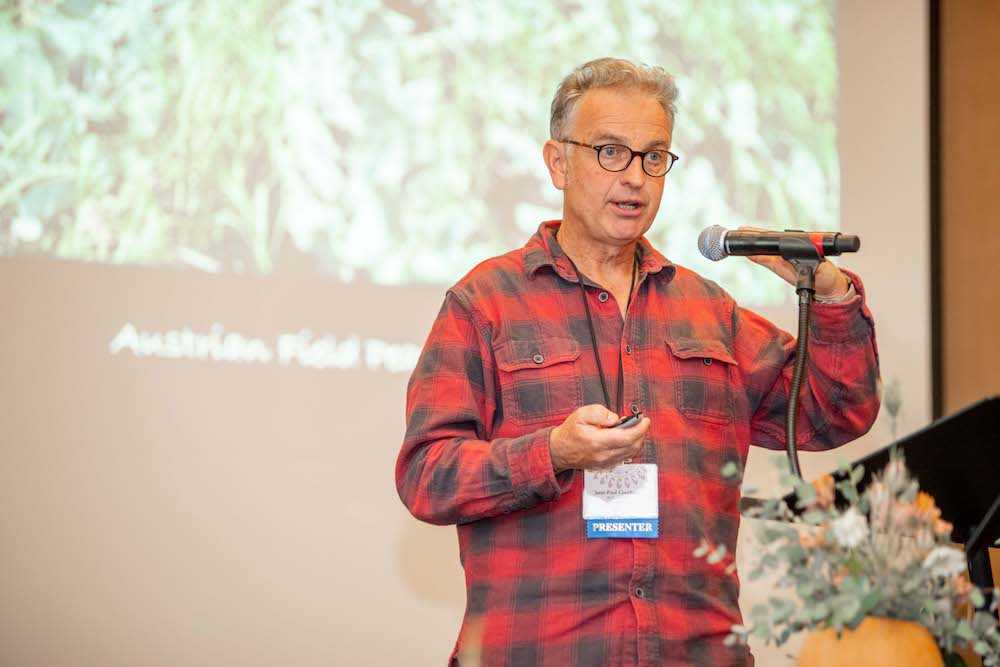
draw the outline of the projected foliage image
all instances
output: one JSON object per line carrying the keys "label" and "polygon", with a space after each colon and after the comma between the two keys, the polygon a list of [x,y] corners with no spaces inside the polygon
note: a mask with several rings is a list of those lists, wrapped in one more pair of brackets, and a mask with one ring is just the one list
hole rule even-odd
{"label": "projected foliage image", "polygon": [[[675,261],[697,265],[695,237],[708,224],[832,229],[839,226],[839,169],[836,148],[837,79],[832,0],[713,3],[643,0],[598,3],[542,2],[227,0],[22,2],[2,4],[0,20],[0,253],[239,272],[312,271],[346,282],[449,284],[484,258],[521,245],[543,219],[559,217],[561,195],[549,183],[539,152],[548,130],[548,107],[557,83],[575,64],[611,54],[661,66],[676,74],[681,92],[673,149],[682,159],[668,177],[663,206],[649,237]],[[758,305],[784,296],[751,281],[744,262],[724,262],[705,270],[743,298]]]}

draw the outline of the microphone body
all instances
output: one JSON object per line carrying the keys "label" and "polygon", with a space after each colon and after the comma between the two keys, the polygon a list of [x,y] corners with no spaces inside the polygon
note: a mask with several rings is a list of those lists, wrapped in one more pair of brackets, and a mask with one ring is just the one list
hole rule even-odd
{"label": "microphone body", "polygon": [[730,255],[746,256],[751,255],[777,255],[789,259],[821,259],[828,256],[836,256],[846,252],[857,252],[861,246],[858,236],[829,232],[728,230],[718,225],[714,225],[702,230],[698,240],[699,251],[708,259],[718,261]]}

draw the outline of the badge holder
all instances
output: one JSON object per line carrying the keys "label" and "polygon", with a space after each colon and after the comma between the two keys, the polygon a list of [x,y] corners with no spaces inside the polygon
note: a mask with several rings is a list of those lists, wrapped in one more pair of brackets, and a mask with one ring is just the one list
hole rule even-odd
{"label": "badge holder", "polygon": [[[642,464],[623,463],[609,470],[584,471],[583,516],[586,523],[588,538],[657,538],[659,534],[657,465],[652,463]],[[624,418],[611,428],[627,428],[638,423],[642,417],[641,412]]]}

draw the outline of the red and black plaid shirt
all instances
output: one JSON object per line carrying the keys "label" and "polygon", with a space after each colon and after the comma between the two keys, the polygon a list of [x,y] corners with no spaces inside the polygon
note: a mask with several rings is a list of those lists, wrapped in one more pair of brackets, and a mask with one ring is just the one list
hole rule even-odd
{"label": "red and black plaid shirt", "polygon": [[[522,248],[480,264],[448,292],[408,386],[405,439],[396,466],[397,488],[406,506],[418,519],[437,524],[456,524],[467,587],[467,609],[454,655],[474,655],[482,665],[741,665],[750,662],[745,648],[722,645],[731,625],[740,622],[737,578],[691,554],[703,537],[736,551],[739,485],[719,472],[729,460],[743,468],[750,442],[772,448],[784,448],[784,417],[794,358],[794,338],[739,305],[717,285],[669,262],[643,238],[639,246],[639,281],[624,321],[612,294],[583,277],[609,388],[617,387],[620,351],[624,370],[624,405],[652,418],[642,456],[633,461],[658,463],[660,534],[658,539],[587,539],[581,511],[583,476],[578,470],[554,474],[548,447],[550,430],[578,407],[604,401],[577,276],[555,238],[558,222],[548,222]],[[869,429],[879,408],[877,351],[861,280],[851,275],[858,297],[844,304],[814,306],[807,389],[802,392],[798,438],[802,450],[830,449],[859,436]]]}

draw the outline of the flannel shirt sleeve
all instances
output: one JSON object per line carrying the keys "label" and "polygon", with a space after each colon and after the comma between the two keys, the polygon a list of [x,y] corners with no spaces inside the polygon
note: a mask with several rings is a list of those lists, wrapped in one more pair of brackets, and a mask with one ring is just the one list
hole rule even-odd
{"label": "flannel shirt sleeve", "polygon": [[549,453],[550,426],[518,437],[487,439],[496,410],[496,396],[493,355],[488,340],[488,327],[479,324],[473,310],[453,291],[448,292],[407,387],[406,432],[396,465],[396,487],[404,504],[416,518],[436,525],[465,523],[533,506],[558,497],[572,482],[572,470],[555,475]]}
{"label": "flannel shirt sleeve", "polygon": [[[870,429],[877,415],[880,404],[878,355],[872,315],[865,302],[864,285],[855,274],[846,271],[858,295],[842,303],[814,303],[810,325],[809,354],[806,368],[807,380],[801,392],[795,444],[803,451],[818,451],[834,448],[859,437]],[[751,442],[771,449],[782,449],[786,447],[785,418],[796,355],[796,339],[750,311],[736,307],[735,316],[737,358],[743,371],[751,405]]]}

